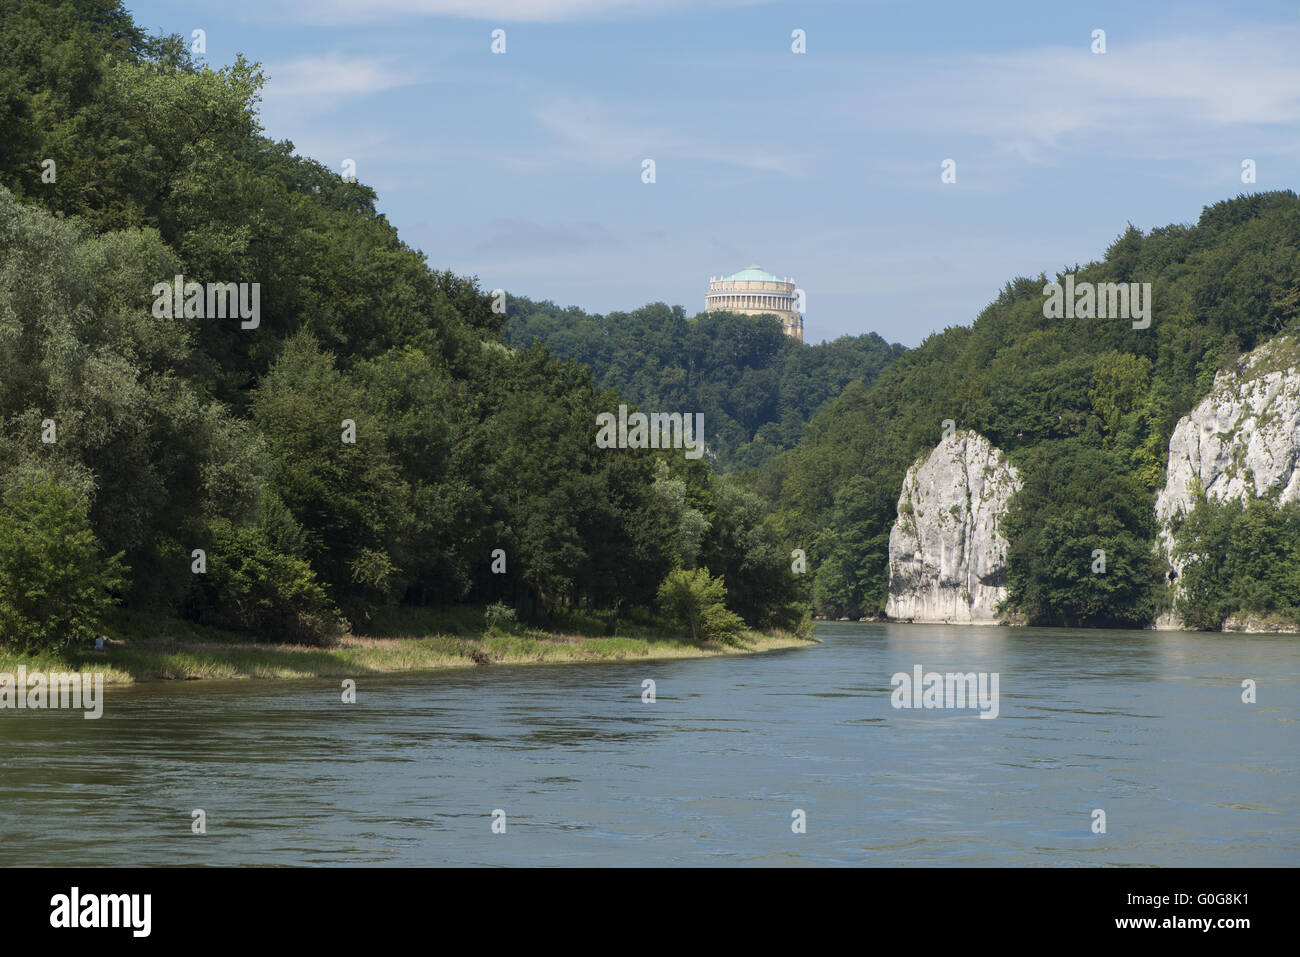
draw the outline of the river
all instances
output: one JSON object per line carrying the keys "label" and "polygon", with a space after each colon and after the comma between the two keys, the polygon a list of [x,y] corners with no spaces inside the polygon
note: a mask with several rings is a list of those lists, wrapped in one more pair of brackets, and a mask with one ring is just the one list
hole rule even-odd
{"label": "river", "polygon": [[[103,718],[86,721],[78,711],[0,711],[0,864],[9,865],[1086,865],[1300,865],[1300,638],[1294,636],[822,623],[817,645],[752,656],[656,662],[491,667],[413,675],[357,675],[357,702],[344,704],[339,681],[193,682],[107,688]],[[999,714],[990,721],[974,710],[899,710],[891,705],[891,675],[932,670],[999,674]],[[1242,703],[1242,680],[1257,681],[1257,703]],[[206,834],[191,831],[195,809],[205,812]],[[642,701],[643,680],[655,681],[655,703]],[[1105,811],[1105,833],[1094,833],[1095,810]]]}

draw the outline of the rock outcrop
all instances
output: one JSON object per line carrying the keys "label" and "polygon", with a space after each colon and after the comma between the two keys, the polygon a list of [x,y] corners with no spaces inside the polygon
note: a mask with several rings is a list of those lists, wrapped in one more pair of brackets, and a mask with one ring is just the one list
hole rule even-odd
{"label": "rock outcrop", "polygon": [[964,431],[945,437],[925,460],[914,465],[906,473],[898,503],[898,517],[891,531],[889,547],[889,595],[885,609],[889,618],[970,624],[997,624],[996,606],[1005,596],[1007,542],[999,530],[1010,497],[1021,487],[1017,469],[1002,460],[1000,451],[974,431]]}
{"label": "rock outcrop", "polygon": [[[1159,546],[1172,565],[1176,582],[1182,566],[1172,555],[1171,523],[1192,510],[1199,496],[1220,501],[1239,500],[1277,492],[1279,504],[1300,499],[1300,339],[1290,336],[1276,339],[1241,358],[1233,369],[1217,374],[1211,393],[1177,423],[1169,443],[1166,484],[1156,498],[1156,514],[1161,526]],[[1179,627],[1178,619],[1166,615],[1156,626]]]}

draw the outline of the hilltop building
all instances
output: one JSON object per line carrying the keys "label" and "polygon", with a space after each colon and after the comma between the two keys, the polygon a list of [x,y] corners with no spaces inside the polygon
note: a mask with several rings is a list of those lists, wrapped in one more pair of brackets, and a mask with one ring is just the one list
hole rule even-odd
{"label": "hilltop building", "polygon": [[706,302],[706,311],[727,311],[748,315],[773,314],[781,320],[785,334],[803,342],[803,316],[798,310],[798,299],[794,281],[789,278],[781,279],[754,264],[731,275],[710,279]]}

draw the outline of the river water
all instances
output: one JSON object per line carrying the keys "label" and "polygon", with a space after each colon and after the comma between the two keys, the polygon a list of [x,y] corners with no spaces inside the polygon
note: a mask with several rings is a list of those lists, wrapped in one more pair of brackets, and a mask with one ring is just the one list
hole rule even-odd
{"label": "river water", "polygon": [[[357,676],[357,702],[344,704],[339,681],[195,682],[108,688],[103,718],[85,721],[80,712],[0,711],[0,864],[9,865],[1073,865],[1300,866],[1300,636],[824,623],[819,645],[742,657],[654,662],[489,667],[421,675]],[[999,673],[999,715],[990,721],[973,710],[899,710],[891,705],[891,675],[928,670]],[[1257,703],[1242,703],[1242,680],[1257,681]],[[194,809],[206,814],[206,834],[191,833]],[[642,702],[643,680],[655,681],[655,703]],[[1095,810],[1105,811],[1105,833],[1094,833]],[[496,810],[504,812],[504,834],[492,831]]]}

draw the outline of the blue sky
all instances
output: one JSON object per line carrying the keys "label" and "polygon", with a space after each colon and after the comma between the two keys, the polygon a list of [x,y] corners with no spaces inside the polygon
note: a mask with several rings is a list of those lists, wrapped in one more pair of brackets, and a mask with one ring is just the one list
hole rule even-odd
{"label": "blue sky", "polygon": [[[337,170],[350,157],[405,240],[426,253],[432,266],[478,276],[482,285],[603,313],[662,301],[701,311],[708,278],[757,262],[806,290],[808,342],[871,331],[911,346],[946,326],[970,323],[1008,280],[1096,259],[1130,221],[1141,229],[1197,219],[1201,207],[1244,191],[1295,188],[1300,180],[1300,8],[1294,0],[1244,4],[1007,2],[746,2],[742,0],[166,0],[126,0],[139,25],[152,32],[206,31],[207,62],[220,67],[240,53],[262,63],[269,80],[261,103],[265,131]],[[1241,162],[1256,160],[1257,184],[1241,183]],[[957,183],[941,183],[941,162],[956,160]],[[491,32],[506,31],[506,54],[491,53]],[[790,51],[794,29],[806,31],[806,54]],[[1106,54],[1091,52],[1094,29],[1106,30]],[[642,160],[656,161],[656,183],[642,183]]]}

